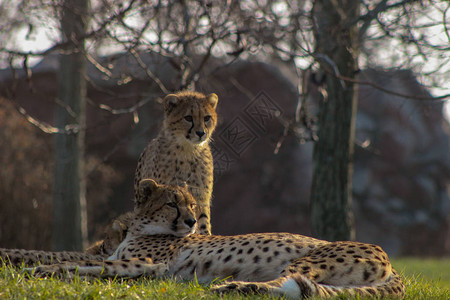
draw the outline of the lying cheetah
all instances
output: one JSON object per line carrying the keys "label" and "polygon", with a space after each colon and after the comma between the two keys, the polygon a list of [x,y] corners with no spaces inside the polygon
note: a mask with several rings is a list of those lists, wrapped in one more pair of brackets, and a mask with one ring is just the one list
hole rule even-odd
{"label": "lying cheetah", "polygon": [[164,99],[164,105],[165,117],[162,129],[157,137],[149,143],[140,156],[135,174],[135,197],[141,178],[153,178],[158,182],[164,184],[178,185],[186,182],[191,193],[197,201],[197,215],[199,234],[211,234],[210,215],[210,204],[213,182],[213,162],[210,148],[208,143],[217,123],[216,107],[219,99],[215,93],[206,95],[196,92],[183,91],[175,94],[169,94]]}
{"label": "lying cheetah", "polygon": [[125,238],[128,230],[129,224],[133,217],[132,213],[128,212],[119,216],[119,217],[113,220],[106,228],[103,240],[98,241],[85,250],[86,253],[96,255],[100,255],[106,258],[113,254],[119,245]]}
{"label": "lying cheetah", "polygon": [[125,239],[111,257],[105,262],[93,261],[70,262],[54,265],[40,266],[32,270],[37,275],[45,276],[51,273],[77,272],[82,276],[91,276],[106,277],[112,276],[133,277],[144,275],[154,277],[172,276],[179,279],[209,282],[218,279],[228,279],[233,281],[211,288],[218,292],[238,291],[244,293],[254,292],[288,296],[292,298],[304,298],[312,296],[328,297],[340,294],[356,294],[364,296],[375,295],[400,297],[404,295],[404,286],[401,278],[392,267],[385,252],[379,246],[355,242],[329,242],[296,234],[282,233],[266,233],[229,236],[199,235],[193,234],[195,225],[194,200],[186,188],[161,185],[150,179],[140,181],[134,216]]}

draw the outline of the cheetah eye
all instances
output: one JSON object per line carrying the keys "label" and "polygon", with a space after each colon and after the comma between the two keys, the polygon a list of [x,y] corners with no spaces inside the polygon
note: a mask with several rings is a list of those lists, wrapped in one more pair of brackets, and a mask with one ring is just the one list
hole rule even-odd
{"label": "cheetah eye", "polygon": [[176,203],[172,202],[168,202],[166,205],[170,207],[176,208],[177,207]]}
{"label": "cheetah eye", "polygon": [[207,115],[209,116],[205,116],[204,119],[205,122],[209,122],[211,120],[211,116]]}
{"label": "cheetah eye", "polygon": [[192,122],[193,121],[193,117],[190,115],[188,115],[184,117],[185,120],[189,122]]}
{"label": "cheetah eye", "polygon": [[194,209],[196,206],[196,204],[192,204],[190,205],[191,209]]}

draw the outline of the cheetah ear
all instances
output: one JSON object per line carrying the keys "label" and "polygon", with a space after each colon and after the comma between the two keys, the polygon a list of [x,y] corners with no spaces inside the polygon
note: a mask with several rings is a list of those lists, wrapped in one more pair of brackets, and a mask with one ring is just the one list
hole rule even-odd
{"label": "cheetah ear", "polygon": [[137,202],[142,202],[142,200],[146,199],[152,196],[154,193],[159,187],[159,185],[152,179],[144,179],[140,181],[139,186],[139,201]]}
{"label": "cheetah ear", "polygon": [[178,95],[172,94],[168,94],[164,99],[164,108],[167,113],[168,113],[178,104],[179,100],[177,96]]}
{"label": "cheetah ear", "polygon": [[214,93],[212,93],[206,96],[206,97],[208,101],[213,108],[214,109],[216,108],[218,101],[218,96]]}

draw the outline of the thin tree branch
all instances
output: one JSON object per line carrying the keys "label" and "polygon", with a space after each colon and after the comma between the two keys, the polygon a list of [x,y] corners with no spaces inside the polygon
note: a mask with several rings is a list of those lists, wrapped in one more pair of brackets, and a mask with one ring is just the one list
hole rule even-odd
{"label": "thin tree branch", "polygon": [[[67,41],[58,43],[47,49],[40,51],[20,51],[8,49],[4,47],[0,47],[0,51],[11,55],[22,56],[29,56],[38,57],[45,56],[57,50],[61,50],[65,48],[74,41],[69,40]],[[123,9],[116,14],[114,14],[105,20],[97,29],[83,35],[78,38],[80,42],[81,41],[88,39],[95,36],[104,30],[106,27],[108,25],[118,18],[123,18],[126,13],[132,8],[136,0],[131,0],[128,4],[128,6]]]}
{"label": "thin tree branch", "polygon": [[337,75],[333,73],[328,71],[328,73],[338,78],[346,81],[349,82],[362,85],[368,85],[373,87],[385,93],[400,97],[413,99],[418,100],[444,101],[446,101],[445,99],[450,97],[450,93],[448,94],[443,95],[434,97],[432,95],[431,97],[414,95],[409,94],[405,94],[397,92],[387,89],[380,85],[374,82],[370,81],[360,80],[343,76],[341,75]]}
{"label": "thin tree branch", "polygon": [[129,51],[133,56],[136,60],[140,67],[146,72],[147,76],[155,82],[159,87],[163,93],[167,94],[170,92],[169,91],[158,77],[154,75],[152,71],[148,68],[142,60],[138,53],[137,53],[135,49],[129,49]]}

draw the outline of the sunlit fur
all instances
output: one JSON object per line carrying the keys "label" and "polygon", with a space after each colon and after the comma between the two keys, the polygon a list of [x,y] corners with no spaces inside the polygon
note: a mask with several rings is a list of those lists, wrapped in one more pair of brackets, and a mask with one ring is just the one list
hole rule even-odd
{"label": "sunlit fur", "polygon": [[[135,277],[144,275],[153,278],[171,278],[204,282],[210,282],[216,280],[230,280],[221,285],[211,287],[211,290],[222,293],[236,291],[243,293],[267,293],[284,296],[296,299],[316,296],[325,297],[356,295],[362,296],[403,297],[405,289],[402,279],[392,267],[386,254],[379,246],[351,241],[330,242],[296,234],[286,233],[259,233],[229,236],[191,234],[189,228],[193,228],[193,200],[185,187],[173,187],[158,184],[151,179],[140,181],[139,198],[136,202],[135,216],[125,239],[111,257],[105,261],[82,261],[40,266],[31,271],[36,275],[45,276],[55,273],[67,272],[84,276],[109,277]],[[165,232],[172,234],[159,234]]]}
{"label": "sunlit fur", "polygon": [[[210,234],[210,202],[212,191],[213,177],[213,166],[212,157],[208,143],[217,124],[217,116],[216,109],[219,98],[214,93],[206,95],[198,92],[184,91],[167,95],[164,100],[165,119],[161,130],[157,138],[151,141],[141,155],[138,164],[135,176],[135,195],[137,199],[138,184],[142,178],[154,178],[160,183],[177,185],[187,182],[190,190],[198,204],[197,209],[197,218],[200,224],[197,233]],[[125,213],[107,226],[103,240],[96,243],[90,247],[86,251],[91,254],[111,255],[117,247],[123,240],[130,225],[130,217]],[[200,136],[196,133],[205,133]]]}
{"label": "sunlit fur", "polygon": [[207,142],[211,136],[217,124],[217,119],[216,108],[218,100],[217,95],[213,94],[206,95],[196,92],[185,91],[174,94],[170,94],[165,97],[164,102],[165,115],[164,126],[165,133],[175,136],[180,144],[190,143],[195,145]]}
{"label": "sunlit fur", "polygon": [[218,96],[212,93],[207,95],[197,92],[184,91],[167,95],[164,99],[164,112],[165,116],[163,125],[157,137],[150,142],[140,156],[135,175],[135,198],[137,198],[138,184],[143,178],[152,178],[161,184],[178,185],[187,183],[189,191],[197,202],[196,217],[198,221],[196,233],[203,234],[211,234],[210,213],[210,206],[213,184],[213,160],[210,148],[208,143],[217,123],[216,107],[218,102]]}
{"label": "sunlit fur", "polygon": [[157,184],[153,179],[145,179],[140,182],[139,189],[140,196],[135,206],[135,215],[131,223],[129,230],[137,234],[147,235],[162,234],[169,234],[177,236],[186,236],[193,233],[195,228],[194,226],[196,222],[194,210],[196,204],[194,199],[187,189],[180,186],[165,186]]}
{"label": "sunlit fur", "polygon": [[103,239],[95,243],[85,250],[86,253],[96,255],[101,255],[107,257],[113,254],[116,249],[125,238],[134,215],[130,211],[121,215],[108,224],[105,230]]}

